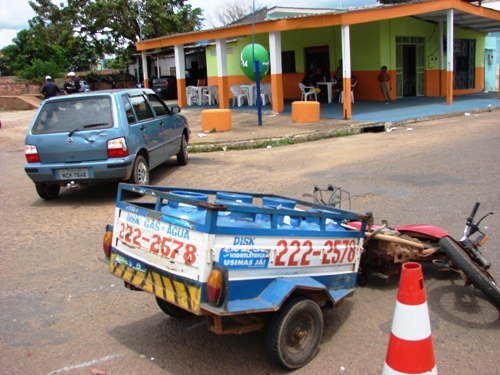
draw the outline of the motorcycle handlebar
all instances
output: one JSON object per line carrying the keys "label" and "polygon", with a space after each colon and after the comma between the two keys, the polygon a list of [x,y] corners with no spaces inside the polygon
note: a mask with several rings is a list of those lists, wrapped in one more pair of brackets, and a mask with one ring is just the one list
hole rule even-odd
{"label": "motorcycle handlebar", "polygon": [[471,214],[468,219],[468,223],[472,223],[475,216],[479,207],[480,203],[478,202],[476,202],[471,213]]}

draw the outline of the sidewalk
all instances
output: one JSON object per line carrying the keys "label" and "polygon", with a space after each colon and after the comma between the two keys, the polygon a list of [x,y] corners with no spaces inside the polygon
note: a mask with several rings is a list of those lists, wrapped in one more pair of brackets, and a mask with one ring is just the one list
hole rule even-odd
{"label": "sidewalk", "polygon": [[[353,120],[342,120],[342,105],[338,103],[321,103],[320,112],[320,121],[312,123],[292,123],[291,118],[291,102],[286,102],[284,112],[279,114],[271,111],[270,105],[264,106],[262,110],[262,126],[258,125],[258,118],[257,107],[253,106],[231,107],[232,115],[232,131],[201,133],[201,110],[218,108],[215,106],[194,106],[183,108],[181,114],[187,117],[191,127],[190,151],[201,150],[219,149],[225,146],[234,148],[247,147],[252,143],[263,143],[270,140],[276,141],[284,139],[291,139],[306,138],[310,140],[330,137],[341,134],[355,134],[364,132],[385,131],[386,127],[403,126],[410,123],[438,118],[463,115],[467,113],[496,110],[500,109],[500,102],[497,92],[487,92],[454,97],[453,105],[447,105],[445,98],[416,97],[399,99],[386,105],[384,102],[362,101],[353,104]],[[169,106],[177,102],[168,102]]]}

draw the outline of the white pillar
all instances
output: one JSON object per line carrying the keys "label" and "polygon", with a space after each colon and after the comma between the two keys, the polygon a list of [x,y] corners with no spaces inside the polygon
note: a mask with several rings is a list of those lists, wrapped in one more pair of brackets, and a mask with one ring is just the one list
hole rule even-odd
{"label": "white pillar", "polygon": [[453,72],[454,60],[453,49],[454,51],[454,14],[453,9],[449,9],[447,15],[447,71],[449,72]]}
{"label": "white pillar", "polygon": [[350,25],[341,25],[342,44],[342,50],[343,82],[343,118],[346,120],[351,120],[352,116],[351,89],[351,68],[350,45]]}
{"label": "white pillar", "polygon": [[175,45],[174,48],[174,58],[176,70],[176,78],[179,79],[184,79],[185,77],[185,62],[184,45],[180,44],[182,45]]}
{"label": "white pillar", "polygon": [[350,46],[350,29],[349,25],[341,25],[342,39],[342,49],[343,77],[347,78],[351,78],[351,69]]}
{"label": "white pillar", "polygon": [[227,63],[226,48],[227,50],[226,44],[226,40],[224,39],[217,39],[216,42],[216,55],[217,71],[218,77],[226,77],[227,75]]}
{"label": "white pillar", "polygon": [[454,14],[453,9],[449,9],[447,13],[447,70],[446,74],[447,78],[446,89],[446,100],[447,104],[453,104],[453,94],[454,78],[453,74],[454,66]]}
{"label": "white pillar", "polygon": [[269,32],[270,60],[270,65],[272,68],[272,74],[282,74],[281,43],[281,31],[275,32]]}

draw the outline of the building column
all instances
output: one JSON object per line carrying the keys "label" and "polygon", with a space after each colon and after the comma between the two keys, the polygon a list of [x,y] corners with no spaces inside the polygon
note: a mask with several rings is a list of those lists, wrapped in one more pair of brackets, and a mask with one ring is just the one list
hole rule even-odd
{"label": "building column", "polygon": [[282,70],[281,47],[281,32],[278,31],[269,33],[270,62],[272,69],[271,79],[272,97],[272,108],[274,112],[283,112],[284,110],[283,78]]}
{"label": "building column", "polygon": [[179,107],[186,107],[187,105],[186,83],[185,74],[185,58],[184,47],[181,43],[181,45],[174,45],[174,55],[176,71],[177,87],[177,93],[178,103]]}
{"label": "building column", "polygon": [[351,67],[350,44],[350,25],[341,25],[342,44],[342,48],[343,82],[343,112],[344,110],[343,118],[346,120],[351,120],[352,118],[351,88]]}
{"label": "building column", "polygon": [[150,87],[149,83],[148,74],[149,68],[148,70],[147,62],[146,51],[144,50],[141,51],[141,55],[143,70],[143,76],[144,86],[145,88],[149,88]]}
{"label": "building column", "polygon": [[218,89],[219,97],[219,108],[224,109],[229,109],[230,107],[229,89],[227,71],[227,54],[226,39],[216,39],[216,53],[217,71],[218,81],[219,91]]}
{"label": "building column", "polygon": [[446,102],[451,105],[453,102],[453,97],[454,75],[453,71],[454,63],[454,14],[453,9],[449,9],[447,13],[447,60],[446,83]]}

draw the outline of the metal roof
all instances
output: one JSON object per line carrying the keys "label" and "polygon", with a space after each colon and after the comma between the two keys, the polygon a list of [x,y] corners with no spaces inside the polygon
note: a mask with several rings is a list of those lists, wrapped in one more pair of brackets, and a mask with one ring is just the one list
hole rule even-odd
{"label": "metal roof", "polygon": [[[339,25],[344,24],[356,24],[402,17],[414,17],[429,22],[435,23],[442,21],[446,23],[448,11],[453,8],[454,14],[454,26],[466,29],[470,29],[485,34],[493,32],[500,32],[500,11],[482,6],[481,1],[473,2],[466,0],[412,0],[402,3],[376,4],[355,8],[331,10],[324,9],[320,14],[311,14],[307,8],[303,8],[304,13],[282,18],[267,19],[255,23],[255,33],[311,28],[310,23],[306,19],[318,20],[315,27]],[[180,44],[192,43],[201,40],[223,38],[234,38],[242,35],[246,35],[251,31],[252,23],[251,19],[247,18],[233,24],[213,29],[194,31],[145,40],[136,44],[138,51]]]}
{"label": "metal roof", "polygon": [[[468,13],[460,10],[454,10],[454,25],[461,28],[474,30],[484,34],[495,32],[500,32],[500,21],[485,17]],[[431,12],[413,16],[422,20],[436,23],[440,21],[446,22],[447,18],[447,10],[440,10],[442,11]]]}

